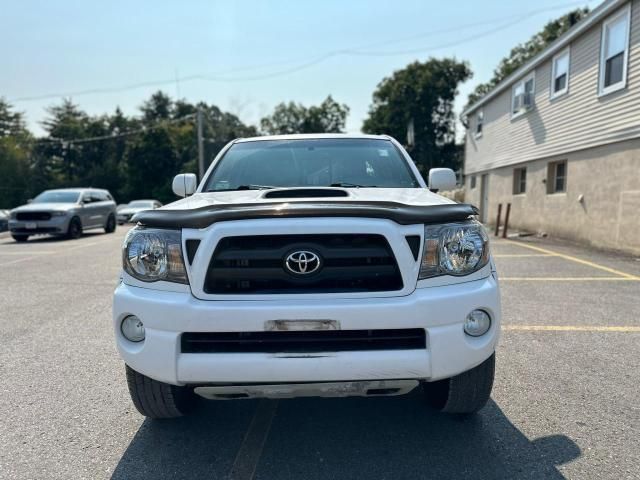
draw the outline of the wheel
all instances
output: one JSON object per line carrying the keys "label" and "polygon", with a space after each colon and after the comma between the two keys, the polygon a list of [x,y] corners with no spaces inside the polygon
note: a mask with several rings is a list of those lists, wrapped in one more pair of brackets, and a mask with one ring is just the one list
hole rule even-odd
{"label": "wheel", "polygon": [[494,379],[495,369],[495,353],[479,365],[452,378],[431,382],[424,382],[423,387],[427,401],[433,408],[446,413],[465,414],[474,413],[484,407],[490,397]]}
{"label": "wheel", "polygon": [[82,226],[79,218],[75,217],[70,220],[67,232],[66,237],[70,239],[75,239],[79,238],[82,234]]}
{"label": "wheel", "polygon": [[28,240],[29,236],[30,235],[26,235],[12,234],[12,238],[17,242],[25,242]]}
{"label": "wheel", "polygon": [[188,413],[192,408],[195,401],[195,395],[192,390],[186,387],[175,386],[154,380],[134,370],[127,365],[126,368],[126,375],[129,392],[134,405],[141,414],[147,417],[154,419],[173,418],[182,416]]}
{"label": "wheel", "polygon": [[110,214],[107,220],[105,227],[105,233],[111,233],[115,232],[116,228],[116,219],[114,215]]}

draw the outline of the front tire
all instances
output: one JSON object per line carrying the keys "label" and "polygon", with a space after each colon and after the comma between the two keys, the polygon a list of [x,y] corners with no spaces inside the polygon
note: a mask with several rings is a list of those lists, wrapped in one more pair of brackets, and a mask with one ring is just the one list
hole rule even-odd
{"label": "front tire", "polygon": [[452,378],[431,382],[424,383],[423,388],[428,404],[437,410],[448,413],[459,414],[470,414],[476,412],[485,406],[490,397],[495,375],[495,352],[489,358],[479,365]]}
{"label": "front tire", "polygon": [[115,232],[116,228],[116,219],[114,215],[110,214],[107,220],[105,227],[105,233],[111,233]]}
{"label": "front tire", "polygon": [[67,230],[66,237],[69,239],[78,239],[82,234],[82,225],[79,218],[73,217],[70,222]]}
{"label": "front tire", "polygon": [[195,394],[189,388],[177,386],[157,381],[135,371],[127,365],[126,368],[126,375],[129,392],[134,405],[141,414],[152,419],[159,419],[174,418],[182,416],[188,413],[192,408],[195,401]]}
{"label": "front tire", "polygon": [[11,234],[12,238],[17,242],[25,242],[28,240],[29,236],[30,235],[25,235]]}

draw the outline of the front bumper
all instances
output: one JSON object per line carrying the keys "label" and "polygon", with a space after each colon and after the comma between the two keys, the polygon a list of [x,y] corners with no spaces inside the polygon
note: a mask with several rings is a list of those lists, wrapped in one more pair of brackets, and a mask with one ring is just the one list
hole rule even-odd
{"label": "front bumper", "polygon": [[117,216],[117,222],[120,224],[122,224],[130,222],[132,217],[133,217],[133,214],[122,214],[118,213]]}
{"label": "front bumper", "polygon": [[24,234],[28,235],[41,234],[63,234],[67,232],[71,216],[55,216],[48,220],[29,221],[9,220],[9,229],[12,234]]}
{"label": "front bumper", "polygon": [[[115,291],[113,309],[114,328],[119,352],[126,363],[135,370],[156,380],[177,385],[192,384],[225,384],[319,382],[332,382],[366,380],[414,379],[432,381],[457,375],[481,363],[494,352],[499,337],[501,312],[497,279],[494,274],[482,279],[458,284],[416,289],[412,294],[403,297],[311,300],[209,301],[196,299],[190,293],[161,291],[120,284]],[[239,353],[181,353],[181,332],[223,332],[264,331],[267,322],[275,320],[328,320],[337,321],[344,330],[425,328],[427,339],[427,349],[330,352],[307,354]],[[486,310],[492,317],[491,330],[481,337],[470,337],[463,332],[463,322],[470,311],[479,308]],[[142,343],[132,343],[122,336],[119,323],[128,315],[137,315],[145,324],[146,338]]]}

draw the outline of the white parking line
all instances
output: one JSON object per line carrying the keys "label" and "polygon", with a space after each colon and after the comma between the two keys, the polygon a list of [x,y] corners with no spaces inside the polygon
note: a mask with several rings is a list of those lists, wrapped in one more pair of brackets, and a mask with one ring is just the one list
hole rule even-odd
{"label": "white parking line", "polygon": [[7,262],[1,263],[0,262],[0,267],[10,265],[19,263],[30,260],[31,260],[37,257],[25,257],[27,258],[23,258]]}
{"label": "white parking line", "polygon": [[24,251],[20,251],[4,252],[0,251],[0,256],[2,255],[6,255],[10,256],[13,255],[17,256],[32,255],[45,255],[49,254],[56,253],[55,251],[40,251],[22,250]]}
{"label": "white parking line", "polygon": [[0,262],[0,267],[11,265],[55,254],[62,254],[84,248],[102,244],[112,242],[113,238],[103,239],[105,240],[83,243],[69,247],[65,245],[56,250],[41,251],[43,250],[30,251],[26,249],[19,252],[0,252],[0,255],[14,255],[18,256],[21,255],[25,257],[18,259],[1,263]]}

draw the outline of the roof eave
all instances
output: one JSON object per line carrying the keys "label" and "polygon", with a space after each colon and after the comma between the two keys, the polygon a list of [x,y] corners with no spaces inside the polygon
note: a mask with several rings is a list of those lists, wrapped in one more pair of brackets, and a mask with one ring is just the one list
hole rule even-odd
{"label": "roof eave", "polygon": [[573,40],[595,25],[615,9],[629,2],[629,0],[607,0],[594,9],[586,18],[579,22],[541,52],[502,81],[488,93],[462,112],[460,116],[462,118],[467,116],[506,89],[518,79],[567,46]]}

